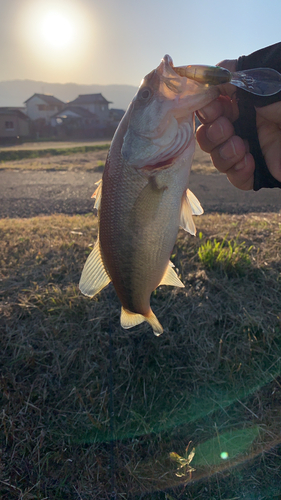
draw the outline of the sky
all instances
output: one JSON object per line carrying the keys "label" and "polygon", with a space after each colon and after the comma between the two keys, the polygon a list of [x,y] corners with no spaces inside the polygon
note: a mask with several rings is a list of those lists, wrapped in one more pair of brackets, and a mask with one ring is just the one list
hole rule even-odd
{"label": "sky", "polygon": [[175,65],[202,64],[214,65],[224,59],[230,59],[245,55],[268,45],[281,41],[280,23],[281,17],[281,0],[237,0],[233,2],[226,0],[45,0],[0,0],[0,81],[19,79],[29,79],[57,83],[102,84],[121,84],[138,85],[143,77],[159,64],[162,57],[167,53],[172,57]]}

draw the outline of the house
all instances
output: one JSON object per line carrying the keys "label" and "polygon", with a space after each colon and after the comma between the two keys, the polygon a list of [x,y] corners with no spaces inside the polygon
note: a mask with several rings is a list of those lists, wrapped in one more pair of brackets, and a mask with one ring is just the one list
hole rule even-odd
{"label": "house", "polygon": [[98,116],[85,108],[68,104],[60,111],[53,115],[50,122],[52,127],[56,127],[57,133],[60,137],[67,136],[67,137],[72,136],[84,138],[97,137],[104,136],[105,126],[100,124],[100,120]]}
{"label": "house", "polygon": [[51,95],[34,93],[35,94],[25,101],[26,109],[26,114],[31,120],[36,121],[36,120],[42,124],[49,124],[51,116],[55,113],[59,111],[65,106],[64,102]]}
{"label": "house", "polygon": [[96,94],[84,94],[80,95],[74,100],[66,104],[64,108],[53,115],[50,122],[52,127],[56,127],[56,132],[60,137],[67,136],[86,138],[108,137],[112,137],[124,111],[116,109],[114,114],[108,107],[111,102],[104,98],[102,93]]}
{"label": "house", "polygon": [[22,110],[24,108],[8,107],[0,107],[0,138],[1,142],[14,141],[12,140],[18,139],[29,136],[29,119]]}
{"label": "house", "polygon": [[56,113],[52,116],[50,121],[52,126],[56,126],[63,123],[71,120],[76,121],[81,125],[97,124],[99,121],[98,116],[84,108],[76,106],[72,106],[71,104],[68,104],[60,111]]}
{"label": "house", "polygon": [[120,110],[109,110],[109,104],[112,104],[101,93],[93,94],[83,94],[67,104],[51,95],[34,93],[34,95],[25,101],[26,109],[26,113],[30,120],[30,131],[32,136],[39,137],[48,137],[52,136],[84,138],[106,137],[112,137],[124,111]]}
{"label": "house", "polygon": [[100,125],[103,126],[107,125],[109,118],[109,112],[108,105],[112,103],[104,98],[101,93],[95,94],[84,94],[80,95],[74,100],[67,104],[73,107],[79,106],[78,107],[85,109],[94,114],[98,117],[100,121]]}

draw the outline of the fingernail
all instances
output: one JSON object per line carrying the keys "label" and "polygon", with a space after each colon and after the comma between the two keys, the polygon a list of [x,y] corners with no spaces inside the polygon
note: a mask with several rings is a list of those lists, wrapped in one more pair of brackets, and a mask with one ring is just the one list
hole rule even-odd
{"label": "fingernail", "polygon": [[216,121],[209,127],[206,133],[207,136],[210,141],[214,143],[217,143],[223,140],[224,138],[224,132],[223,128],[220,123]]}
{"label": "fingernail", "polygon": [[197,111],[196,113],[200,121],[205,122],[203,121],[207,121],[207,117],[208,118],[206,113],[204,111],[200,110],[201,111]]}
{"label": "fingernail", "polygon": [[232,140],[230,140],[220,148],[219,152],[221,157],[225,160],[229,160],[235,157],[237,154],[235,147],[235,146]]}
{"label": "fingernail", "polygon": [[234,170],[237,171],[241,170],[242,169],[246,166],[247,166],[247,157],[245,156],[242,161],[241,161],[234,166]]}

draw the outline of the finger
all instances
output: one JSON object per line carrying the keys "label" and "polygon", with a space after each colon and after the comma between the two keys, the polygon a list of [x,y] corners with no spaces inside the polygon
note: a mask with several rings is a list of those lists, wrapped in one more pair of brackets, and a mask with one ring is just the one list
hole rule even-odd
{"label": "finger", "polygon": [[254,183],[254,178],[255,162],[253,157],[250,153],[246,153],[242,160],[228,170],[227,175],[230,182],[237,188],[244,190],[252,190]]}
{"label": "finger", "polygon": [[216,120],[216,119],[224,114],[224,108],[220,98],[214,100],[210,103],[197,111],[196,114],[201,122],[201,123],[205,124],[210,123]]}
{"label": "finger", "polygon": [[211,157],[215,167],[221,172],[225,173],[227,172],[244,158],[247,151],[246,146],[244,142],[240,137],[236,136],[231,136],[226,142],[220,145],[213,149],[211,153]]}
{"label": "finger", "polygon": [[264,157],[270,173],[280,182],[281,180],[281,102],[279,102],[262,108],[256,108],[256,120],[260,145]]}
{"label": "finger", "polygon": [[222,96],[221,96],[207,105],[197,111],[197,115],[200,121],[204,124],[210,123],[216,120],[218,117],[223,116],[227,117],[231,122],[235,121],[239,115],[239,111],[237,103],[234,96],[232,100],[229,96]]}
{"label": "finger", "polygon": [[270,122],[274,122],[280,126],[281,124],[281,101],[280,101],[264,107],[256,107],[256,111],[258,115],[259,115]]}
{"label": "finger", "polygon": [[233,59],[233,60],[226,59],[218,63],[217,66],[223,67],[227,69],[232,72],[234,72],[236,71],[237,63],[237,59]]}
{"label": "finger", "polygon": [[199,145],[204,152],[210,153],[218,146],[219,146],[228,140],[234,133],[234,128],[230,121],[224,116],[220,116],[219,118],[210,124],[200,126],[197,130],[196,135]]}
{"label": "finger", "polygon": [[[216,65],[227,69],[231,72],[235,72],[237,67],[237,59],[233,60],[224,60]],[[233,96],[233,95],[236,91],[236,87],[229,83],[228,84],[224,84],[219,86],[219,89],[222,95],[227,95],[231,97]]]}

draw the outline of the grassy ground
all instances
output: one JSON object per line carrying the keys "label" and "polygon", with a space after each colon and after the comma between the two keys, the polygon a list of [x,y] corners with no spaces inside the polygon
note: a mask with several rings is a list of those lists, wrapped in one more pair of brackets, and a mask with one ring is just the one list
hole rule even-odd
{"label": "grassy ground", "polygon": [[108,149],[83,153],[79,153],[68,155],[63,154],[55,156],[49,156],[30,159],[31,158],[14,161],[2,162],[0,165],[0,169],[4,170],[15,171],[13,170],[27,171],[31,170],[36,171],[46,170],[57,171],[86,170],[86,171],[97,170],[103,171],[104,165],[106,160]]}
{"label": "grassy ground", "polygon": [[[126,332],[119,327],[120,306],[111,285],[93,300],[80,295],[77,285],[82,267],[96,237],[96,219],[92,216],[58,216],[0,221],[0,273],[1,307],[0,311],[1,433],[0,495],[3,500],[58,499],[108,499],[112,490],[111,445],[112,431],[115,439],[113,468],[118,499],[251,499],[280,498],[281,488],[280,418],[281,412],[281,217],[277,214],[235,216],[211,214],[196,218],[198,233],[196,238],[180,233],[172,258],[186,287],[182,289],[161,287],[151,296],[152,307],[166,330],[158,339],[145,324]],[[114,429],[110,425],[110,330],[112,334]]]}
{"label": "grassy ground", "polygon": [[40,149],[53,148],[66,148],[73,147],[90,146],[104,144],[108,144],[111,140],[88,140],[90,141],[84,140],[79,140],[75,141],[71,140],[67,141],[53,140],[48,139],[44,140],[40,139],[40,141],[28,141],[21,144],[7,145],[0,145],[0,151],[14,151],[35,149],[36,150]]}
{"label": "grassy ground", "polygon": [[[80,143],[80,145],[73,146],[73,143],[67,143],[58,145],[58,146],[54,144],[54,147],[41,147],[36,148],[34,147],[29,149],[25,148],[21,148],[13,149],[15,148],[0,149],[0,158],[1,168],[18,168],[20,167],[13,167],[12,163],[10,164],[6,162],[18,162],[21,160],[43,158],[49,158],[55,156],[67,155],[71,155],[79,153],[84,153],[107,150],[108,151],[109,146],[109,142],[98,143],[88,144]],[[41,169],[40,168],[39,163],[37,168]]]}
{"label": "grassy ground", "polygon": [[[7,148],[0,148],[0,170],[82,170],[91,170],[104,165],[109,147],[109,144],[105,142],[96,144],[90,143],[75,143],[53,143],[51,148],[46,149],[46,144],[42,143],[39,148],[36,144],[32,144],[32,148],[27,149],[28,143],[21,147]],[[197,144],[192,169],[195,173],[202,173],[206,174],[213,173],[219,173],[213,166],[209,155],[203,152]]]}

